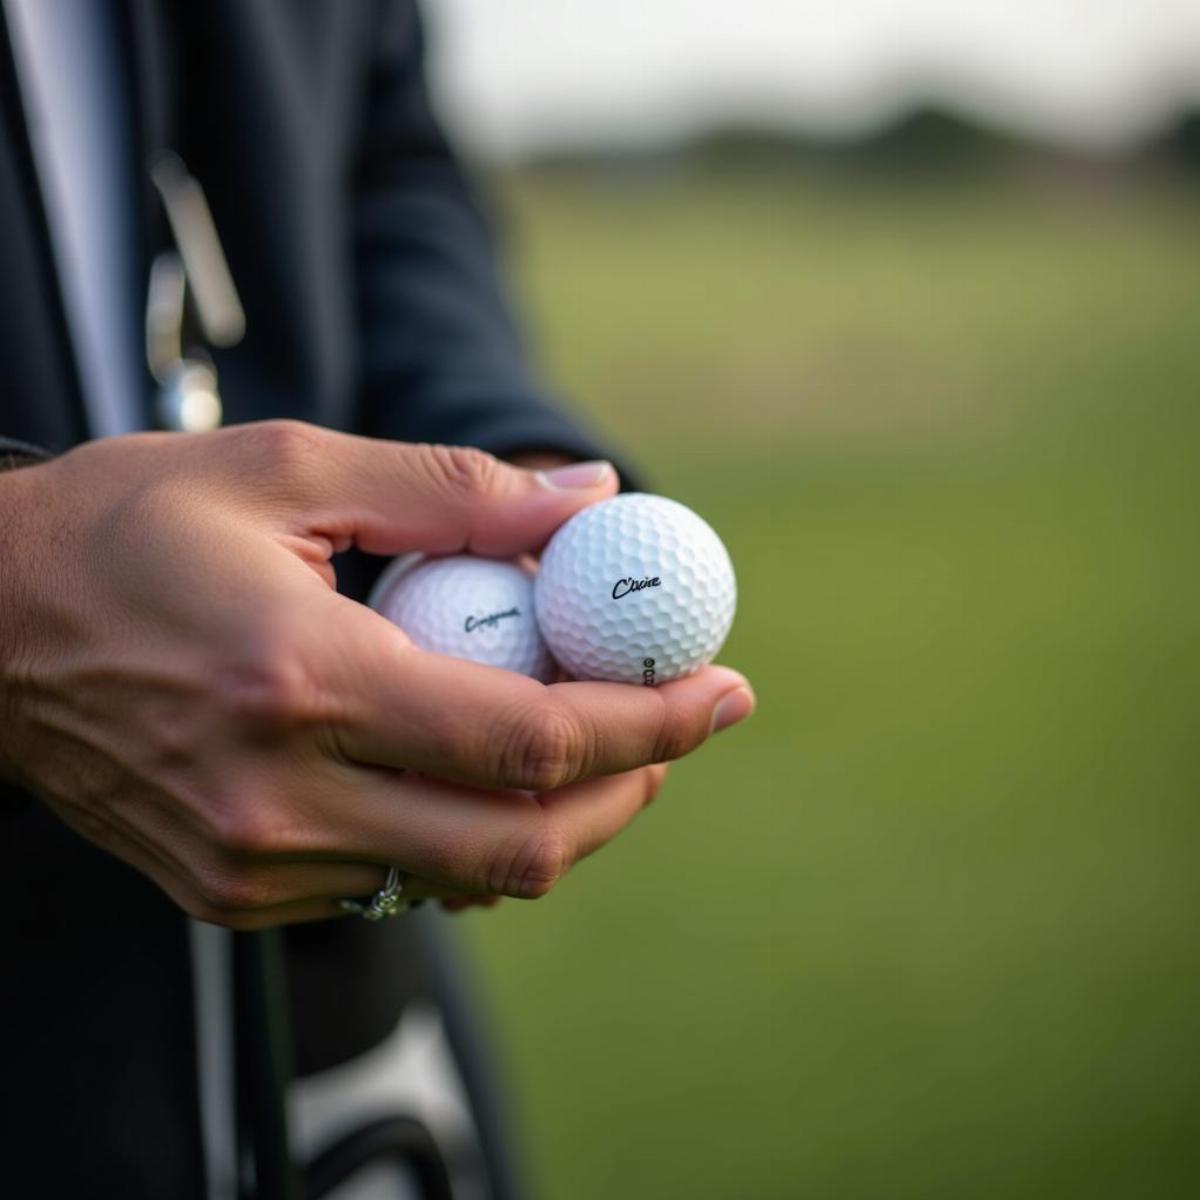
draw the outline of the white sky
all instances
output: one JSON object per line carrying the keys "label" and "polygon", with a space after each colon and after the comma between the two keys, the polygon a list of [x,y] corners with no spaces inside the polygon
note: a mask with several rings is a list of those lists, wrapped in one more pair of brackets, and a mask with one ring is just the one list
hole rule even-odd
{"label": "white sky", "polygon": [[920,98],[947,101],[1016,131],[1101,149],[1134,142],[1185,103],[1200,100],[1200,0],[763,0],[426,0],[440,100],[457,135],[478,152],[499,158],[548,147],[644,142],[718,123],[759,121],[835,132],[873,124]]}

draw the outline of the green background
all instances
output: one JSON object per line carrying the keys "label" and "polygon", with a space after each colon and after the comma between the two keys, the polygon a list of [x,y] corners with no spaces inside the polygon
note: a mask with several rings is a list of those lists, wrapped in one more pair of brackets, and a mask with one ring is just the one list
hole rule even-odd
{"label": "green background", "polygon": [[965,179],[758,169],[523,173],[499,181],[514,227],[517,277],[553,381],[638,461],[656,489],[693,505],[723,534],[739,571],[740,612],[722,660],[747,672],[759,695],[758,715],[676,767],[661,799],[626,836],[571,875],[550,898],[461,919],[481,963],[530,1155],[546,1200],[633,1198],[1171,1197],[1200,1195],[1196,837],[1200,693],[1197,440],[1200,433],[1200,194],[1170,179],[1043,170]]}

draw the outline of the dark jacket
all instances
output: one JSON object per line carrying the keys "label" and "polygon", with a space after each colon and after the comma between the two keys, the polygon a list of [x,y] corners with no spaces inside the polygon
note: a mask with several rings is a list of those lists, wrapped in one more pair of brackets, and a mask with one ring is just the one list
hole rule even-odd
{"label": "dark jacket", "polygon": [[[596,444],[544,400],[530,377],[503,298],[485,221],[429,110],[416,8],[404,0],[313,0],[309,2],[112,0],[130,80],[129,111],[135,149],[125,167],[138,182],[137,241],[146,264],[168,236],[144,167],[162,149],[176,151],[205,188],[247,316],[245,341],[217,354],[227,423],[284,415],[379,437],[474,444],[499,453],[542,448],[595,457]],[[33,797],[0,789],[0,1189],[15,1196],[200,1198],[205,1185],[197,1112],[192,984],[185,919],[151,883],[67,830]],[[9,43],[0,19],[0,435],[60,451],[89,436]],[[430,987],[411,921],[380,927],[344,920],[287,932],[286,951],[298,1071],[318,1070],[360,1052],[389,1032],[405,999]],[[145,424],[153,426],[150,379],[146,378]],[[130,295],[139,322],[145,295]]]}

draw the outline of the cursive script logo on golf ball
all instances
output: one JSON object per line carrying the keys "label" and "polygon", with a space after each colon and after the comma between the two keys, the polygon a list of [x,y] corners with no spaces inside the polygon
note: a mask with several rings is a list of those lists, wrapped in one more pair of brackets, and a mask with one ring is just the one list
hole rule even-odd
{"label": "cursive script logo on golf ball", "polygon": [[493,613],[482,617],[468,616],[463,624],[465,632],[470,633],[480,629],[497,627],[502,620],[520,616],[520,609],[515,606],[502,612]]}
{"label": "cursive script logo on golf ball", "polygon": [[555,531],[542,553],[534,584],[536,621],[549,648],[567,676],[657,687],[692,673],[713,659],[729,630],[736,599],[736,584],[729,556],[715,532],[699,516],[673,500],[639,493],[623,493],[581,509]]}
{"label": "cursive script logo on golf ball", "polygon": [[628,595],[648,588],[661,586],[661,579],[657,576],[639,579],[633,578],[623,578],[616,581],[612,588],[611,594],[613,600],[618,600]]}

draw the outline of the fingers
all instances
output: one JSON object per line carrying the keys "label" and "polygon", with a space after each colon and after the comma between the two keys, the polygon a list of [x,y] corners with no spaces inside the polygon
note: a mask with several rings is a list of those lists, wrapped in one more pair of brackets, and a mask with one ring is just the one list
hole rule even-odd
{"label": "fingers", "polygon": [[[233,914],[221,914],[216,919],[198,918],[242,932],[334,919],[363,919],[355,914],[347,912],[339,902],[330,900],[312,900],[271,908],[246,910]],[[458,913],[475,907],[492,908],[499,904],[502,898],[498,896],[455,896],[439,897],[442,906],[448,913]],[[405,909],[395,915],[402,917]]]}
{"label": "fingers", "polygon": [[[273,839],[256,848],[231,830],[227,844],[194,842],[187,852],[163,855],[137,837],[115,830],[104,845],[146,873],[192,917],[236,929],[254,929],[342,915],[341,899],[370,897],[385,884],[387,863],[405,871],[404,897],[445,899],[452,910],[487,902],[486,897],[505,895],[530,899],[546,895],[570,869],[630,824],[659,788],[667,768],[655,766],[574,785],[537,797],[525,792],[489,792],[382,770],[332,765],[287,788],[286,817],[268,812],[270,825],[291,824],[286,851]],[[266,791],[255,800],[256,822],[273,805]]]}
{"label": "fingers", "polygon": [[600,849],[627,827],[656,796],[667,774],[666,764],[656,764],[621,775],[578,783],[540,797],[550,824],[561,831],[571,848],[571,867]]}
{"label": "fingers", "polygon": [[378,765],[414,768],[440,777],[484,787],[547,791],[585,779],[679,758],[699,746],[713,731],[748,716],[755,703],[745,677],[725,667],[708,667],[688,677],[654,688],[609,683],[567,682],[545,686],[516,674],[424,652],[412,646],[374,614],[368,613],[373,652],[342,655],[344,717],[335,731],[341,751],[351,760]]}
{"label": "fingers", "polygon": [[402,895],[408,899],[440,899],[450,911],[490,904],[501,895],[532,899],[546,895],[574,865],[604,845],[634,820],[660,789],[667,767],[657,765],[606,778],[579,783],[536,798],[526,793],[488,792],[384,771],[339,767],[317,798],[320,814],[308,813],[312,849],[308,857],[286,861],[270,856],[220,859],[221,866],[183,875],[152,863],[147,871],[194,917],[238,929],[253,929],[342,915],[342,899],[368,897],[384,886],[389,863],[406,872]]}
{"label": "fingers", "polygon": [[[341,823],[325,837],[376,859],[397,864],[406,872],[402,895],[409,900],[439,899],[448,911],[493,906],[504,894],[533,900],[547,894],[570,868],[612,839],[634,819],[659,789],[667,768],[656,766],[607,779],[577,784],[536,800],[524,795],[503,796],[426,781],[399,780],[380,772],[374,789],[359,789],[360,804],[340,807]],[[367,898],[383,886],[388,869],[376,864],[311,861],[289,863],[265,862],[218,879],[189,880],[154,868],[149,872],[193,917],[237,929],[255,929],[344,915],[343,898]]]}
{"label": "fingers", "polygon": [[616,492],[616,473],[608,463],[577,464],[545,471],[524,470],[504,463],[485,452],[470,448],[408,444],[339,434],[299,422],[271,421],[230,429],[210,436],[224,439],[229,448],[227,469],[237,473],[242,491],[248,489],[293,528],[297,523],[340,549],[351,541],[370,553],[387,555],[414,550],[443,554],[468,550],[482,555],[508,557],[543,544],[561,523],[581,508]]}
{"label": "fingers", "polygon": [[[348,899],[364,904],[385,885],[389,868],[383,865],[310,863],[260,865],[244,877],[218,885],[163,875],[156,867],[148,872],[193,918],[240,931],[246,931],[358,915],[344,905]],[[411,875],[403,879],[401,913],[410,903],[438,900],[448,911],[457,912],[473,907],[492,907],[502,898],[494,895],[470,895]]]}
{"label": "fingers", "polygon": [[[148,874],[190,915],[197,919],[240,931],[253,930],[352,915],[344,906],[345,899],[365,902],[385,885],[389,868],[379,864],[310,862],[246,864],[222,874],[206,873],[198,877],[167,870],[151,857],[136,852],[133,863]],[[434,899],[458,909],[492,902],[499,897],[463,895],[457,891],[409,875],[403,882],[402,895],[406,903]]]}
{"label": "fingers", "polygon": [[[224,859],[220,868],[206,866],[197,870],[127,826],[106,824],[97,840],[101,846],[147,876],[185,912],[193,918],[237,930],[248,930],[344,915],[340,899],[370,895],[383,886],[388,868],[368,863],[280,863],[264,862],[236,864]],[[453,895],[441,889],[414,880],[409,894],[427,896]],[[187,861],[211,862],[210,855],[199,852],[187,855]]]}
{"label": "fingers", "polygon": [[666,767],[654,766],[582,783],[539,796],[519,791],[484,791],[435,780],[400,776],[388,771],[341,766],[327,786],[341,798],[334,804],[322,796],[319,811],[308,814],[313,847],[337,846],[339,855],[393,862],[405,871],[449,893],[465,895],[497,894],[529,899],[544,896],[573,865],[609,840],[634,819],[659,788]]}

